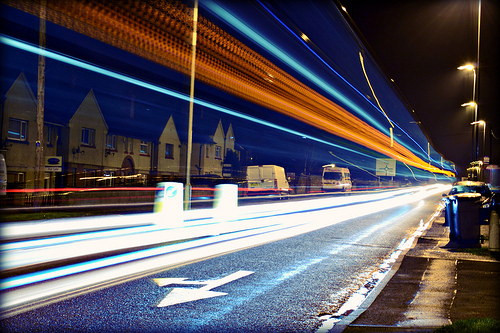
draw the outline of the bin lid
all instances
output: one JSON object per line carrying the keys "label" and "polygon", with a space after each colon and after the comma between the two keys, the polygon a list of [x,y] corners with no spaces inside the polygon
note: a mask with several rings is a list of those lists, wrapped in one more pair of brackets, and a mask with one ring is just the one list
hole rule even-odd
{"label": "bin lid", "polygon": [[481,194],[479,193],[459,193],[461,194],[456,194],[455,197],[457,197],[458,200],[475,200],[480,198],[481,196]]}

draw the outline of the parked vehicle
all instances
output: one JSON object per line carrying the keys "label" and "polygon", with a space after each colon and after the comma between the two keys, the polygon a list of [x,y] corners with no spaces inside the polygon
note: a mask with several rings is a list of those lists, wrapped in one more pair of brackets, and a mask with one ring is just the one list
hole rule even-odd
{"label": "parked vehicle", "polygon": [[322,179],[322,187],[324,191],[351,191],[352,188],[352,184],[350,176],[350,172],[348,168],[335,167],[335,164],[329,164],[323,166]]}
{"label": "parked vehicle", "polygon": [[487,183],[476,181],[459,181],[452,184],[452,188],[448,194],[449,195],[442,195],[445,196],[445,204],[448,204],[450,199],[454,196],[464,194],[478,194],[476,203],[479,210],[479,218],[480,224],[487,224],[492,210],[495,209],[497,198],[493,192],[491,192],[490,188]]}
{"label": "parked vehicle", "polygon": [[259,165],[257,166],[247,166],[247,176],[246,174],[248,194],[250,195],[273,194],[277,194],[281,196],[290,194],[291,190],[289,184],[284,168],[276,165]]}

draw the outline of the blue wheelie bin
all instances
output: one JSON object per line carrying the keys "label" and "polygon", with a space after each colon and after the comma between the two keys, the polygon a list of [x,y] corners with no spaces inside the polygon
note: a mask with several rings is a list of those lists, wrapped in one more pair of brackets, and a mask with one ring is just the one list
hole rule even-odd
{"label": "blue wheelie bin", "polygon": [[481,247],[480,240],[480,219],[481,195],[478,193],[462,193],[454,196],[453,211],[450,222],[450,240],[457,242],[460,247]]}

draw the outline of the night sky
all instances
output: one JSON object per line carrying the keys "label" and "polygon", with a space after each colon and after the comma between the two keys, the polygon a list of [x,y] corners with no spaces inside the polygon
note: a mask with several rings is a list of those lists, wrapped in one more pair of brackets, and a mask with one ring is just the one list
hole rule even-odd
{"label": "night sky", "polygon": [[[393,79],[409,107],[415,111],[417,121],[435,149],[446,159],[456,163],[459,176],[465,176],[465,169],[472,157],[472,127],[473,111],[460,105],[472,100],[472,76],[469,72],[456,70],[459,65],[476,62],[477,42],[477,27],[478,1],[387,1],[341,0],[342,5],[346,7],[356,33],[366,39],[365,44],[389,77]],[[499,2],[482,0],[482,5],[478,100],[479,119],[487,122],[486,156],[490,156],[492,164],[500,164],[500,140],[500,121],[497,106],[498,26]],[[143,75],[147,75],[150,82],[159,82],[168,86],[164,78],[171,75],[156,71],[143,61],[134,56],[107,57],[108,46],[95,42],[73,42],[74,32],[66,31],[67,35],[51,36],[48,41],[48,47],[57,42],[60,52],[71,54],[79,50],[78,56],[106,67],[110,66],[131,75],[137,70]],[[8,16],[11,23],[3,25],[4,30],[36,44],[38,20],[32,17],[31,23],[24,19]],[[308,17],[300,25],[306,25],[309,31],[321,30],[321,34],[329,29],[312,24]],[[36,67],[31,68],[32,74],[25,68],[16,68],[12,69],[14,79],[23,69],[31,79],[36,77]],[[239,142],[244,142],[244,131],[239,129],[234,119],[229,119],[235,128]],[[335,45],[321,44],[323,52],[341,52]],[[140,108],[140,92],[133,90],[136,110]],[[87,80],[93,84],[82,88],[86,93],[91,88],[98,90],[96,84],[101,81]],[[197,94],[209,93],[210,88],[197,85]],[[48,77],[52,74],[59,78],[65,75],[55,75],[54,68],[49,66]],[[328,160],[332,157],[325,151],[326,157],[318,157],[318,161]],[[130,95],[132,90],[124,88],[120,95]],[[144,106],[149,113],[155,114],[154,107]],[[295,52],[296,44],[283,44]],[[187,78],[178,81],[187,89]],[[245,111],[245,104],[239,101],[237,107]],[[261,132],[259,127],[247,134],[255,138],[254,131]],[[105,96],[98,96],[104,107]],[[304,165],[294,160],[293,154],[290,163]],[[483,138],[482,125],[480,127],[479,139]],[[300,5],[307,4],[306,0],[294,0],[301,1]],[[56,28],[49,23],[48,30]],[[254,113],[256,107],[248,106]],[[254,128],[245,124],[246,130]],[[309,0],[313,1],[337,1],[333,0]],[[270,112],[265,112],[267,117],[271,117]],[[83,44],[88,50],[81,50]],[[6,83],[9,87],[13,79]],[[281,146],[276,149],[285,151]],[[489,134],[492,129],[495,136]],[[278,119],[276,123],[284,123]]]}
{"label": "night sky", "polygon": [[[340,0],[342,4],[379,61],[381,66],[393,80],[421,121],[421,127],[428,135],[435,149],[447,159],[456,163],[459,176],[464,176],[466,167],[471,160],[473,152],[472,143],[472,129],[473,109],[460,106],[472,100],[473,82],[472,72],[456,70],[458,66],[476,62],[477,50],[478,2],[473,0],[439,1],[382,1]],[[491,156],[491,164],[500,164],[500,113],[498,109],[498,79],[499,1],[483,1],[481,3],[481,16],[478,97],[478,120],[486,120],[486,156]],[[479,148],[482,149],[483,126],[479,126]],[[490,135],[492,129],[495,136]],[[482,158],[482,150],[478,157]]]}

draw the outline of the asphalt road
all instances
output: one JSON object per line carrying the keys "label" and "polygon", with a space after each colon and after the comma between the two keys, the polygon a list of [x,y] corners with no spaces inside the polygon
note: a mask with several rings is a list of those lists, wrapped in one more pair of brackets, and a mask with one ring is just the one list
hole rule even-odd
{"label": "asphalt road", "polygon": [[[435,196],[427,198],[423,203],[403,206],[367,216],[346,221],[308,233],[197,262],[58,302],[1,320],[4,332],[193,332],[314,332],[322,325],[321,314],[335,313],[346,301],[379,267],[383,261],[392,254],[399,244],[434,213],[441,197]],[[168,278],[184,278],[185,280],[164,280]],[[184,303],[169,305],[187,299]],[[332,218],[325,214],[324,219]],[[203,296],[211,298],[198,299]]]}

